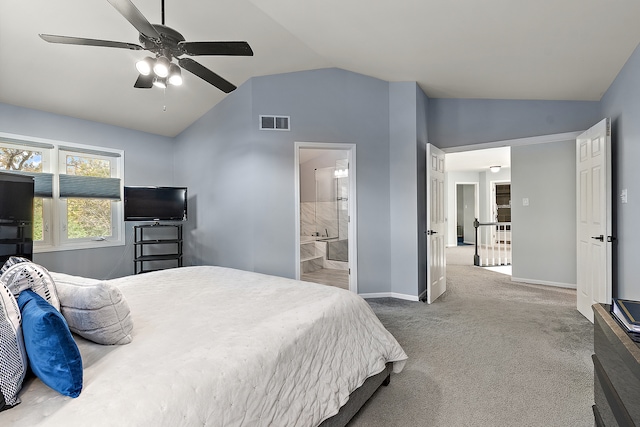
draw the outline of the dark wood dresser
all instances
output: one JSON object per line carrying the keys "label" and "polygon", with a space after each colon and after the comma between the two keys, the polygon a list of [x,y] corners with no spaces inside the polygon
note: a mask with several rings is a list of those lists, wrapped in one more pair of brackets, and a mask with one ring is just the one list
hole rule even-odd
{"label": "dark wood dresser", "polygon": [[594,313],[594,355],[592,356],[594,365],[594,394],[595,404],[593,408],[596,426],[619,427],[635,426],[640,427],[640,345],[632,340],[611,314],[609,305],[597,304],[592,306]]}

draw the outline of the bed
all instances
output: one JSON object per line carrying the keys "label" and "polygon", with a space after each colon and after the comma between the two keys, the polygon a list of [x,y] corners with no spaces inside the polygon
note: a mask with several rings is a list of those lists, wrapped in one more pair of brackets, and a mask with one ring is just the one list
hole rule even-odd
{"label": "bed", "polygon": [[[66,397],[48,388],[37,378],[26,378],[19,396],[22,403],[0,413],[0,425],[130,426],[167,426],[190,425],[225,426],[323,426],[344,425],[381,383],[387,382],[391,371],[400,373],[407,357],[395,339],[382,325],[365,301],[353,293],[332,287],[221,267],[200,266],[171,269],[105,281],[120,290],[129,307],[133,324],[130,343],[123,345],[101,345],[73,335],[83,359],[83,392],[76,398]],[[54,281],[63,280],[65,275],[50,273]]]}

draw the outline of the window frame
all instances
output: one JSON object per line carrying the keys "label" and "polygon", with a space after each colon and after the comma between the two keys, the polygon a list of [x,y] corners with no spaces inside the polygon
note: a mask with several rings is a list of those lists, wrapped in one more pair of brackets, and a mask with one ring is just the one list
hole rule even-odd
{"label": "window frame", "polygon": [[[51,198],[43,197],[43,240],[34,241],[33,253],[41,253],[83,249],[90,249],[125,245],[125,226],[123,216],[124,160],[124,150],[105,147],[67,142],[0,132],[0,146],[14,146],[11,141],[18,141],[14,148],[28,146],[31,141],[33,147],[42,153],[43,172],[51,173],[53,177],[53,194]],[[66,172],[66,154],[84,157],[106,159],[111,162],[111,177],[120,179],[120,200],[110,200],[112,236],[100,236],[70,239],[66,235],[67,226],[66,222],[67,206],[66,198],[60,198],[59,176]],[[42,144],[53,146],[52,148],[41,148]],[[45,151],[47,160],[45,164]]]}

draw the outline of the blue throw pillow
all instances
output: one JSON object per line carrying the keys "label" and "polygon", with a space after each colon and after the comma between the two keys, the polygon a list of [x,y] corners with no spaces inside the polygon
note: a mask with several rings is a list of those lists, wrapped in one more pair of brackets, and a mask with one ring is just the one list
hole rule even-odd
{"label": "blue throw pillow", "polygon": [[18,297],[18,303],[22,316],[22,328],[25,346],[31,369],[46,385],[64,395],[76,398],[82,390],[83,374],[82,359],[77,346],[62,315],[50,304],[40,296],[31,290],[23,290]]}

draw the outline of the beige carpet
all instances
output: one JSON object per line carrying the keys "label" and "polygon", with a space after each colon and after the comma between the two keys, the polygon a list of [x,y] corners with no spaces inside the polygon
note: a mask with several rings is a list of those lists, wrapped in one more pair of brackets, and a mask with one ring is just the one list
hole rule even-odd
{"label": "beige carpet", "polygon": [[512,283],[508,276],[463,264],[467,258],[460,254],[460,259],[451,256],[447,271],[447,292],[432,305],[387,298],[368,301],[385,326],[394,334],[409,356],[404,372],[392,376],[390,385],[379,390],[352,421],[351,426],[407,426],[460,427],[506,426],[577,427],[594,425],[591,407],[593,401],[592,324],[575,310],[575,290]]}

